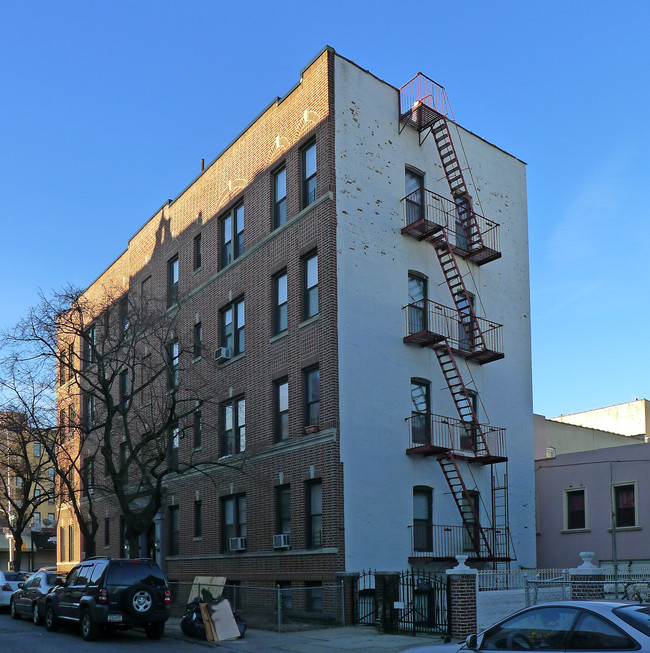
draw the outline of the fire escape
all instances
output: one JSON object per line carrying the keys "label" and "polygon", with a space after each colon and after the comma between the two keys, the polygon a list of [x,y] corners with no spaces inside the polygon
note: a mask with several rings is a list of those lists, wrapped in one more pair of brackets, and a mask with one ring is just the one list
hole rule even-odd
{"label": "fire escape", "polygon": [[[482,365],[504,358],[501,325],[478,317],[458,264],[459,257],[480,267],[499,258],[499,225],[476,213],[450,131],[451,110],[444,88],[420,73],[400,89],[400,133],[407,125],[418,131],[420,146],[432,135],[449,187],[451,200],[421,187],[403,198],[405,220],[402,233],[431,244],[437,256],[453,302],[453,308],[440,305],[425,298],[407,306],[407,334],[403,341],[434,350],[458,414],[458,419],[429,414],[410,421],[411,435],[407,455],[436,456],[461,517],[463,527],[435,526],[428,545],[415,547],[412,560],[452,558],[461,546],[471,559],[494,563],[511,561],[508,523],[506,431],[478,421],[475,394],[467,387],[458,365],[459,357]],[[473,484],[472,466],[476,465],[490,465],[491,495],[490,524],[481,523],[481,510]],[[416,554],[424,549],[437,549],[429,554]],[[418,539],[414,524],[413,540]]]}

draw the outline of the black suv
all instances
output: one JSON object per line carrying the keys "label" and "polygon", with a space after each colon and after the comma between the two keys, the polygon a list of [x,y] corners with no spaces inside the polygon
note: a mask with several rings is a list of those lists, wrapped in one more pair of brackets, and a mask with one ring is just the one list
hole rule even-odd
{"label": "black suv", "polygon": [[81,562],[72,569],[64,580],[58,580],[53,591],[46,596],[45,607],[45,624],[48,631],[56,631],[63,620],[80,623],[82,637],[89,642],[98,637],[101,628],[128,628],[136,626],[143,627],[149,639],[158,639],[163,636],[165,624],[169,616],[170,592],[163,573],[157,564],[149,559],[115,559],[100,557],[94,557]]}

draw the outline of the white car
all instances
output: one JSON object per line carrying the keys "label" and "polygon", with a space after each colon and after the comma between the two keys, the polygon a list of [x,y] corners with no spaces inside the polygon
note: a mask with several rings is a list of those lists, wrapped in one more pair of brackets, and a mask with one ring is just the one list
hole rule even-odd
{"label": "white car", "polygon": [[5,571],[0,571],[0,607],[8,607],[10,604],[10,599],[13,592],[20,588],[27,575],[25,572]]}
{"label": "white car", "polygon": [[542,604],[521,610],[477,635],[470,635],[464,644],[458,644],[417,646],[403,650],[409,653],[449,653],[459,651],[501,651],[538,650],[550,652],[579,651],[586,653],[609,651],[650,651],[650,605],[597,601],[562,601]]}

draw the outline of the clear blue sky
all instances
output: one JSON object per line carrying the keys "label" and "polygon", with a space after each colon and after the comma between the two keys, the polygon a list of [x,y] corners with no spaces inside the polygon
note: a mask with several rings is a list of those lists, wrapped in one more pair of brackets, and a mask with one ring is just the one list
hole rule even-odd
{"label": "clear blue sky", "polygon": [[528,163],[534,390],[535,411],[551,416],[649,396],[647,334],[648,225],[650,68],[648,38],[650,2],[467,2],[351,2],[170,2],[166,1],[38,2],[2,2],[0,17],[0,180],[3,255],[0,259],[0,327],[14,323],[36,299],[39,287],[47,291],[69,282],[86,287],[125,248],[129,238],[169,198],[175,197],[199,172],[201,158],[211,161],[276,95],[282,95],[298,81],[299,71],[326,44],[397,87],[420,70],[446,87],[458,122]]}

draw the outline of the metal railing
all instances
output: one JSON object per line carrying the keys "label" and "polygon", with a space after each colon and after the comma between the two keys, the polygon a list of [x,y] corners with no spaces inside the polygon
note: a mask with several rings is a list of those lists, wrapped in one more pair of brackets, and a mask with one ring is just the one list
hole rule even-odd
{"label": "metal railing", "polygon": [[[404,229],[415,229],[421,222],[428,232],[437,229],[444,229],[450,241],[457,249],[471,254],[474,234],[466,234],[460,219],[457,206],[452,200],[437,194],[427,189],[418,189],[401,199],[404,209]],[[484,248],[500,252],[500,225],[475,212],[476,227],[480,233]]]}
{"label": "metal railing", "polygon": [[526,569],[478,570],[478,587],[479,591],[490,591],[503,590],[524,589],[528,580],[539,580],[543,581],[568,579],[568,569]]}
{"label": "metal railing", "polygon": [[[411,557],[418,558],[452,559],[459,555],[482,558],[499,557],[499,552],[506,551],[509,537],[509,531],[507,527],[475,527],[473,533],[464,526],[448,525],[415,524],[409,527],[411,535]],[[481,529],[490,547],[489,551],[481,534]]]}
{"label": "metal railing", "polygon": [[400,116],[404,116],[412,112],[419,104],[423,104],[433,109],[442,115],[449,116],[454,120],[451,106],[445,88],[420,72],[400,88]]}
{"label": "metal railing", "polygon": [[345,625],[343,584],[319,585],[283,585],[255,586],[228,584],[224,585],[200,584],[183,581],[169,581],[172,597],[171,612],[173,616],[182,616],[188,602],[197,596],[206,602],[221,595],[228,599],[233,610],[237,611],[248,627],[279,631],[318,629]]}
{"label": "metal railing", "polygon": [[[476,426],[455,418],[428,413],[417,413],[406,419],[409,427],[409,449],[430,445],[437,448],[450,451],[468,457],[476,455],[476,437],[478,433]],[[479,424],[480,428],[486,442],[488,452],[480,452],[481,454],[489,452],[489,455],[505,458],[507,454],[506,445],[506,433],[504,428],[493,426],[489,424]]]}
{"label": "metal railing", "polygon": [[427,332],[448,340],[451,347],[470,356],[474,352],[486,350],[503,354],[503,325],[484,318],[476,317],[473,320],[469,314],[462,319],[456,309],[442,305],[431,300],[423,299],[404,306],[405,312],[407,338],[414,335]]}

